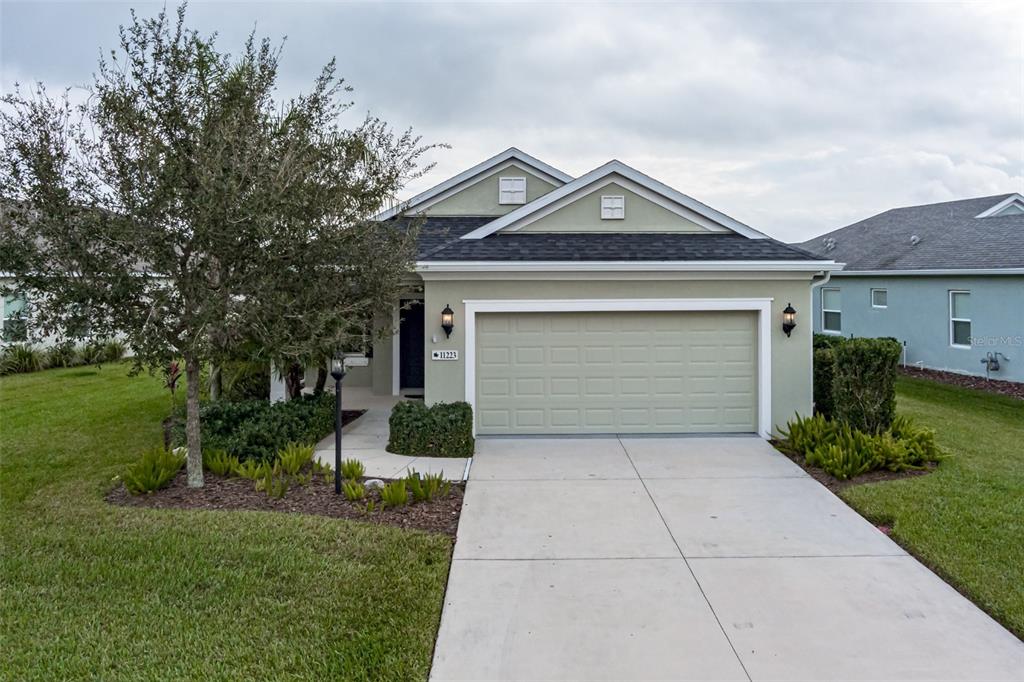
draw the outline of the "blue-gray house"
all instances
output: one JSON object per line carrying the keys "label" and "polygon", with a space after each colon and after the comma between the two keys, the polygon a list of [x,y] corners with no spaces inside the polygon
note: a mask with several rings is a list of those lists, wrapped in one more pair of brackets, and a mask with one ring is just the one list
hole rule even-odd
{"label": "blue-gray house", "polygon": [[890,210],[799,244],[802,248],[846,265],[813,293],[814,332],[852,336],[894,336],[905,345],[905,364],[1020,382],[1024,382],[1024,195],[1015,193]]}

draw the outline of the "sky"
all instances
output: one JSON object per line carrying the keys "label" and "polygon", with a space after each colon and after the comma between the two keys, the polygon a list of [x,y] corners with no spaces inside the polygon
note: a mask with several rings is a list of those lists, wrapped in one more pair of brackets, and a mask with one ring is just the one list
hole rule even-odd
{"label": "sky", "polygon": [[[353,123],[369,112],[399,129],[410,127],[426,142],[452,145],[428,154],[437,167],[407,187],[409,197],[513,145],[576,177],[615,158],[778,239],[797,242],[895,207],[1024,190],[1024,14],[1012,3],[805,3],[711,4],[513,3],[491,4],[292,2],[192,2],[188,22],[203,33],[217,32],[221,50],[236,53],[250,31],[285,42],[279,78],[282,99],[306,90],[323,65],[334,56],[353,93]],[[117,47],[117,25],[130,21],[130,7],[147,17],[160,9],[159,3],[2,2],[0,6],[0,84],[6,93],[16,82],[43,81],[51,91],[89,84],[100,54]]]}

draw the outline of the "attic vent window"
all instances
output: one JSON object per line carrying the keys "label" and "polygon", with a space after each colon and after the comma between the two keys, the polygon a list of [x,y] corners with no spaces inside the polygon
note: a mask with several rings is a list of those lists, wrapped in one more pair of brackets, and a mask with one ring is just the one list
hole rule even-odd
{"label": "attic vent window", "polygon": [[601,220],[624,220],[624,196],[618,195],[601,195]]}
{"label": "attic vent window", "polygon": [[977,218],[1000,217],[1019,215],[1024,214],[1024,195],[1016,194],[1008,197],[974,217]]}
{"label": "attic vent window", "polygon": [[501,205],[521,205],[526,203],[526,187],[527,179],[524,177],[499,177],[499,198],[498,203]]}

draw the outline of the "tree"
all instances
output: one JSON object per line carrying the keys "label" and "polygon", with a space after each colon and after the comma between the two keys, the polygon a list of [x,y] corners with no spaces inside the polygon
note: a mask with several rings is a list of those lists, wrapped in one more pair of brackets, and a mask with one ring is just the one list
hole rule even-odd
{"label": "tree", "polygon": [[237,60],[216,50],[215,39],[186,28],[184,5],[173,19],[164,12],[149,20],[136,17],[120,31],[120,49],[101,61],[86,103],[73,107],[67,94],[52,98],[41,85],[5,96],[0,122],[3,139],[0,191],[4,212],[0,243],[0,271],[12,273],[17,289],[30,292],[32,327],[38,333],[60,336],[88,321],[92,328],[124,333],[139,369],[165,367],[176,358],[184,359],[187,402],[188,481],[190,486],[202,486],[199,399],[201,366],[235,357],[239,347],[257,348],[269,358],[299,358],[346,343],[354,328],[395,292],[413,259],[412,233],[370,219],[409,180],[429,170],[418,162],[427,148],[409,131],[396,135],[383,121],[368,117],[356,129],[344,129],[339,118],[352,104],[341,99],[350,90],[336,75],[333,61],[322,70],[308,93],[280,103],[274,99],[280,50],[251,36]]}

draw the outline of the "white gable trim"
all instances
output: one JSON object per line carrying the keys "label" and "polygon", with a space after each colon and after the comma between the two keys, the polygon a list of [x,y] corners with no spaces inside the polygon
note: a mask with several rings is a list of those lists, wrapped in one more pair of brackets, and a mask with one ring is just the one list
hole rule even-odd
{"label": "white gable trim", "polygon": [[[479,239],[504,229],[515,230],[548,214],[572,201],[582,193],[589,194],[589,190],[601,187],[597,183],[613,174],[631,182],[630,189],[637,187],[643,190],[645,198],[657,197],[663,206],[683,215],[680,211],[686,210],[685,217],[704,226],[713,224],[754,239],[762,239],[768,236],[708,206],[657,181],[617,160],[613,160],[599,167],[520,208],[513,211],[462,236],[461,239]],[[693,216],[701,218],[701,222],[696,221]]]}
{"label": "white gable trim", "polygon": [[415,196],[410,199],[382,212],[375,216],[374,220],[385,220],[414,209],[422,210],[454,194],[478,180],[480,176],[491,171],[504,169],[516,161],[525,166],[538,176],[556,186],[561,186],[573,180],[571,176],[515,148],[512,147]]}
{"label": "white gable trim", "polygon": [[1020,193],[1014,193],[1014,194],[1006,198],[990,208],[974,217],[979,218],[984,218],[996,215],[1004,209],[1015,203],[1019,204],[1024,209],[1024,196]]}

